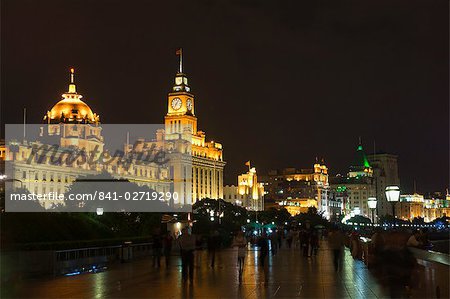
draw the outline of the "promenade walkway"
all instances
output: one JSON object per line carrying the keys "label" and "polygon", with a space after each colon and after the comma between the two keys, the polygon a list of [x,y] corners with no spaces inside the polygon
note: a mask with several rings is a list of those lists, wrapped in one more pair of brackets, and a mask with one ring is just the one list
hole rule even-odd
{"label": "promenade walkway", "polygon": [[283,248],[274,256],[269,256],[268,278],[266,284],[263,270],[257,266],[258,251],[248,250],[242,282],[239,284],[236,251],[229,249],[218,252],[216,256],[216,268],[210,268],[206,250],[197,252],[194,272],[195,276],[193,283],[181,283],[181,262],[179,257],[173,255],[171,267],[166,268],[162,260],[162,268],[158,269],[152,268],[152,259],[142,259],[128,263],[112,265],[109,269],[99,273],[89,273],[80,275],[23,281],[4,294],[3,298],[167,298],[356,298],[386,298],[388,293],[367,269],[363,262],[353,260],[346,249],[344,259],[344,267],[337,274],[333,268],[331,251],[327,249],[326,242],[323,242],[318,255],[307,258],[302,257],[299,250]]}

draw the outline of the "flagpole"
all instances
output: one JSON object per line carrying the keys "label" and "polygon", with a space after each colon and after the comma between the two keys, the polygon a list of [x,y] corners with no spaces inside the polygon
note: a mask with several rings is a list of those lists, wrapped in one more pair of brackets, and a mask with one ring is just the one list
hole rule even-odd
{"label": "flagpole", "polygon": [[179,72],[182,73],[183,72],[182,67],[182,48],[180,48],[179,52],[180,50],[180,59]]}
{"label": "flagpole", "polygon": [[23,112],[23,139],[25,142],[26,134],[26,107],[24,107]]}

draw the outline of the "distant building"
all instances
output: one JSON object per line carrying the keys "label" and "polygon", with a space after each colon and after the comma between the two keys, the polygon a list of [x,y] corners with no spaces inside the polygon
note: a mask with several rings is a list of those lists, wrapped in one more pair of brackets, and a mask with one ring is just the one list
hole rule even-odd
{"label": "distant building", "polygon": [[352,215],[360,215],[371,218],[371,211],[369,210],[367,202],[369,197],[375,197],[375,181],[373,177],[373,170],[364,151],[362,144],[358,144],[354,160],[349,168],[349,172],[344,176],[340,175],[330,178],[330,197],[336,201],[341,202],[342,215],[349,217]]}
{"label": "distant building", "polygon": [[224,200],[232,203],[236,205],[244,207],[249,210],[258,211],[264,210],[264,187],[262,183],[258,182],[256,171],[254,167],[247,172],[238,176],[238,185],[224,186]]}
{"label": "distant building", "polygon": [[[64,193],[77,177],[91,175],[106,171],[114,176],[126,179],[139,185],[145,185],[158,192],[177,192],[181,203],[194,203],[202,198],[223,199],[223,170],[226,163],[223,159],[222,144],[214,141],[207,141],[205,132],[197,130],[197,118],[195,114],[195,99],[188,84],[187,76],[183,71],[180,56],[180,67],[175,76],[174,85],[167,98],[167,113],[164,119],[164,129],[158,130],[155,136],[150,136],[149,140],[139,139],[140,146],[136,148],[131,144],[124,145],[124,152],[130,159],[130,167],[124,168],[117,159],[107,165],[99,163],[92,165],[85,163],[81,166],[74,165],[50,165],[50,163],[26,163],[26,159],[29,157],[35,141],[21,141],[15,144],[0,145],[0,160],[13,161],[12,177],[8,178],[14,186],[27,188],[30,192],[43,194],[51,192]],[[82,95],[77,92],[74,80],[74,70],[71,68],[69,90],[62,95],[63,99],[58,102],[45,114],[44,120],[47,124],[45,135],[54,137],[62,152],[68,148],[79,148],[89,153],[102,152],[104,143],[100,118],[82,99]],[[157,149],[163,149],[169,157],[168,165],[158,166],[153,163],[139,165],[130,153],[132,149],[136,157],[153,146]],[[51,157],[45,157],[46,161]]]}
{"label": "distant building", "polygon": [[450,215],[450,195],[447,193],[446,197],[441,199],[437,198],[425,198],[424,201],[424,213],[423,218],[428,222],[433,220],[437,218],[440,218],[445,216],[449,217]]}
{"label": "distant building", "polygon": [[[43,150],[33,154],[33,149],[50,146],[36,141],[19,140],[14,141],[8,140],[8,144],[0,146],[1,160],[10,162],[9,176],[5,180],[12,182],[13,188],[26,188],[33,194],[65,193],[71,185],[77,178],[107,172],[116,177],[126,179],[141,186],[146,186],[158,192],[169,192],[171,184],[168,167],[161,167],[153,163],[139,165],[134,163],[135,159],[130,156],[130,167],[124,167],[117,158],[110,163],[86,163],[78,164],[79,159],[74,159],[69,165],[66,159],[61,163],[51,163],[53,150]],[[100,118],[86,103],[81,100],[82,95],[77,92],[74,80],[74,70],[71,68],[69,90],[62,95],[63,99],[59,101],[45,114],[44,120],[48,125],[41,128],[42,136],[52,140],[51,144],[59,145],[56,156],[62,156],[66,150],[72,151],[76,148],[90,154],[101,153],[103,149],[104,143]],[[51,208],[54,203],[50,199],[40,203],[47,209]]]}
{"label": "distant building", "polygon": [[[182,139],[189,140],[192,144],[192,164],[188,169],[191,173],[185,177],[192,179],[192,186],[188,186],[192,194],[192,203],[204,198],[209,198],[216,199],[223,198],[223,171],[226,164],[223,158],[223,151],[222,144],[214,141],[207,141],[205,132],[198,129],[195,113],[195,104],[196,100],[189,85],[187,76],[183,71],[181,55],[181,48],[178,53],[180,60],[179,69],[176,75],[172,91],[168,94],[167,109],[167,113],[165,117],[165,135],[166,141],[172,141]],[[177,173],[181,173],[185,172],[181,163],[180,163],[172,169]]]}
{"label": "distant building", "polygon": [[375,190],[376,188],[375,196],[377,199],[377,215],[381,216],[386,215],[392,215],[392,208],[391,203],[388,202],[385,195],[385,190],[387,186],[394,185],[400,186],[400,182],[398,170],[398,156],[396,155],[385,153],[378,153],[376,154],[372,154],[367,157],[371,166],[373,170],[375,182]]}
{"label": "distant building", "polygon": [[422,217],[424,216],[424,205],[425,203],[424,196],[416,193],[414,194],[409,194],[401,195],[399,202],[395,204],[396,213],[396,217],[405,220],[412,220],[413,218]]}
{"label": "distant building", "polygon": [[278,207],[284,207],[293,215],[303,212],[306,212],[309,207],[316,207],[318,211],[323,213],[325,217],[329,218],[330,212],[330,207],[328,201],[329,184],[328,181],[328,168],[322,163],[315,163],[313,169],[303,169],[287,168],[280,170],[271,170],[267,175],[262,177],[266,192],[266,198],[270,201],[274,201]]}

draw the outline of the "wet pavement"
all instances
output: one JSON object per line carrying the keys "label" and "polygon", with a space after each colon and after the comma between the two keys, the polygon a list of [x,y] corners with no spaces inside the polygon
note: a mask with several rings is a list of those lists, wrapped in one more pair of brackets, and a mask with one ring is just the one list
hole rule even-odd
{"label": "wet pavement", "polygon": [[274,256],[269,256],[266,278],[263,269],[258,266],[258,251],[248,250],[242,282],[239,282],[237,260],[237,251],[230,249],[221,250],[216,255],[216,268],[209,267],[208,252],[198,251],[195,258],[194,282],[183,283],[181,277],[181,262],[178,256],[172,256],[172,265],[166,268],[162,258],[162,267],[158,269],[153,268],[151,258],[142,259],[128,263],[113,265],[103,272],[34,280],[27,280],[15,285],[3,298],[164,298],[367,298],[385,298],[387,293],[362,262],[353,260],[346,249],[344,256],[344,265],[340,272],[335,272],[332,262],[332,252],[326,248],[326,242],[323,242],[317,256],[305,258],[301,255],[300,250],[283,248]]}

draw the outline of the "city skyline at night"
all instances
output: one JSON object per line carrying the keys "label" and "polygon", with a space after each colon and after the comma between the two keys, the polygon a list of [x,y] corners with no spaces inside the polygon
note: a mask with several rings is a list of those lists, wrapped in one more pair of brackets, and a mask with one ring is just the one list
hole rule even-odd
{"label": "city skyline at night", "polygon": [[[422,2],[410,2],[413,14],[407,15],[378,7],[377,12],[385,16],[383,21],[375,19],[375,13],[357,6],[359,14],[338,14],[345,7],[315,11],[313,5],[290,4],[278,7],[272,13],[270,4],[179,4],[180,10],[170,10],[171,4],[163,11],[171,11],[173,24],[160,33],[155,25],[167,15],[158,16],[150,4],[138,3],[123,12],[114,3],[104,8],[101,1],[88,7],[49,1],[24,12],[23,18],[14,18],[20,11],[20,5],[8,1],[5,19],[9,25],[1,29],[5,40],[2,53],[3,62],[2,99],[2,123],[22,123],[23,108],[27,107],[27,123],[40,123],[43,111],[47,111],[63,91],[66,81],[65,72],[71,65],[77,69],[80,89],[91,107],[101,115],[103,123],[160,123],[165,112],[166,94],[171,88],[170,79],[177,68],[175,50],[181,46],[185,52],[185,68],[197,100],[196,112],[212,140],[219,140],[224,144],[225,158],[228,162],[224,172],[224,183],[232,183],[245,168],[244,162],[251,159],[261,172],[284,167],[307,167],[312,165],[316,157],[324,158],[332,174],[347,172],[360,135],[368,154],[375,150],[399,155],[401,188],[412,192],[414,180],[419,192],[444,191],[448,186],[448,75],[445,64],[439,63],[447,60],[446,30],[442,26],[438,7],[430,7],[435,17],[414,9]],[[185,24],[186,35],[176,29],[188,11],[200,24],[215,24],[206,12],[214,16],[229,16],[220,18],[227,30],[218,25],[199,27],[198,22]],[[120,16],[129,21],[122,26],[96,22],[94,17],[100,7],[113,16]],[[301,22],[292,22],[289,10],[298,6],[311,14],[302,13]],[[32,28],[27,25],[36,21],[35,15],[54,17]],[[378,24],[387,23],[397,30],[387,30]],[[79,22],[62,22],[76,16]],[[238,33],[233,17],[243,30]],[[293,41],[292,36],[301,36],[303,40]],[[31,16],[30,11],[40,12]]]}
{"label": "city skyline at night", "polygon": [[449,0],[370,0],[366,1],[230,0],[1,0],[0,155],[0,298],[361,298],[450,298],[450,177]]}

